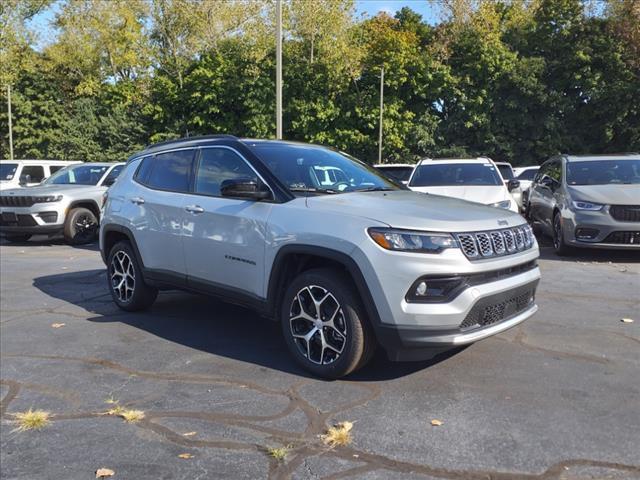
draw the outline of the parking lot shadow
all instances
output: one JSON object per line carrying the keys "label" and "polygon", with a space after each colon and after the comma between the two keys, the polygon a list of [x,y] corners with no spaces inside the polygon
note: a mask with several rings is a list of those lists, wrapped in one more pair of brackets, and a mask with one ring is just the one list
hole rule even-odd
{"label": "parking lot shadow", "polygon": [[[26,241],[22,242],[11,242],[0,236],[0,245],[3,247],[22,247],[20,248],[28,247],[57,246],[68,245],[62,236],[50,237],[38,235]],[[97,240],[94,242],[82,245],[75,245],[71,247],[74,248],[91,251],[99,252],[99,244]]]}
{"label": "parking lot shadow", "polygon": [[[279,324],[264,318],[250,310],[208,297],[177,291],[161,292],[152,308],[144,312],[131,313],[120,310],[113,303],[107,290],[105,270],[89,270],[37,277],[32,284],[47,295],[78,306],[87,311],[87,320],[93,322],[121,322],[172,342],[205,352],[301,376],[310,376],[294,362],[288,351],[282,336]],[[379,348],[377,354],[368,366],[347,378],[356,381],[381,381],[405,376],[438,363],[456,354],[460,349],[450,351],[424,362],[390,362]]]}

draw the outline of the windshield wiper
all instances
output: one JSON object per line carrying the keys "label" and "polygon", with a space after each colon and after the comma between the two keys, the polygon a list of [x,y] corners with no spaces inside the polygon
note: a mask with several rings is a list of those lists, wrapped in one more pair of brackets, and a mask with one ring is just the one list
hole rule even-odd
{"label": "windshield wiper", "polygon": [[317,193],[321,193],[332,194],[341,193],[340,191],[332,189],[320,189],[316,188],[300,187],[290,187],[289,190],[293,192],[300,192]]}
{"label": "windshield wiper", "polygon": [[394,188],[386,187],[365,187],[367,188],[357,189],[352,190],[350,191],[357,192],[365,192],[384,191],[390,191],[395,190]]}

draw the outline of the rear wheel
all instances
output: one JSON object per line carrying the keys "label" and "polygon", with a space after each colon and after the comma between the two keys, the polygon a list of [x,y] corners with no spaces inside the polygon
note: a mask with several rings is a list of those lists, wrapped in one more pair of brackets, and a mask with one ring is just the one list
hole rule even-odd
{"label": "rear wheel", "polygon": [[287,289],[281,309],[281,321],[283,333],[289,350],[299,364],[316,375],[327,378],[340,378],[362,367],[370,360],[375,348],[375,340],[359,297],[348,280],[337,272],[329,269],[315,269],[304,272],[294,279]]}
{"label": "rear wheel", "polygon": [[107,262],[108,268],[108,283],[110,292],[113,300],[118,307],[126,311],[137,311],[149,308],[154,302],[158,294],[158,290],[146,284],[132,247],[127,241],[122,241],[113,246],[109,254]]}
{"label": "rear wheel", "polygon": [[76,245],[91,243],[96,239],[99,224],[96,216],[91,210],[81,207],[70,209],[65,221],[64,228],[64,235],[65,239],[69,244]]}
{"label": "rear wheel", "polygon": [[21,235],[8,235],[4,237],[10,242],[15,243],[22,243],[28,241],[31,237],[32,235],[27,234],[23,234]]}
{"label": "rear wheel", "polygon": [[571,248],[565,243],[564,238],[564,232],[560,213],[556,213],[554,217],[553,224],[553,244],[555,253],[560,256],[565,256],[571,254]]}

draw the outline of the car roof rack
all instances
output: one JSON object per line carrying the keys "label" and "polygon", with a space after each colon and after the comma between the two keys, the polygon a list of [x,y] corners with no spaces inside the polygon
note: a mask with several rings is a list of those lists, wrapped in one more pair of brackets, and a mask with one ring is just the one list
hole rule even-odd
{"label": "car roof rack", "polygon": [[225,134],[212,134],[210,135],[205,135],[179,138],[156,143],[147,145],[144,150],[148,150],[157,147],[169,145],[171,144],[189,141],[196,141],[212,139],[228,139],[239,140],[236,136]]}

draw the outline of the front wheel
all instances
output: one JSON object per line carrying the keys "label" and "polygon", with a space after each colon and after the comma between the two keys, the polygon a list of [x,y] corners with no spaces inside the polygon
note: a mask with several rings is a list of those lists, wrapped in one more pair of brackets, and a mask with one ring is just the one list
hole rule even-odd
{"label": "front wheel", "polygon": [[114,245],[109,254],[107,262],[108,268],[108,285],[113,300],[118,307],[126,311],[137,311],[149,308],[154,302],[158,294],[158,290],[146,284],[143,277],[133,249],[129,243],[125,241],[121,241]]}
{"label": "front wheel", "polygon": [[553,224],[553,244],[555,253],[560,256],[565,256],[571,254],[571,249],[565,242],[564,237],[564,233],[561,216],[558,212],[554,217]]}
{"label": "front wheel", "polygon": [[288,347],[295,360],[306,369],[321,377],[334,379],[342,377],[362,367],[370,360],[375,348],[375,340],[359,297],[352,285],[344,276],[330,269],[316,269],[301,273],[295,278],[286,291],[281,310],[281,321],[283,333]]}
{"label": "front wheel", "polygon": [[99,224],[98,219],[92,211],[86,208],[78,207],[70,210],[67,215],[64,226],[64,237],[67,242],[72,245],[80,245],[93,242],[96,238]]}

